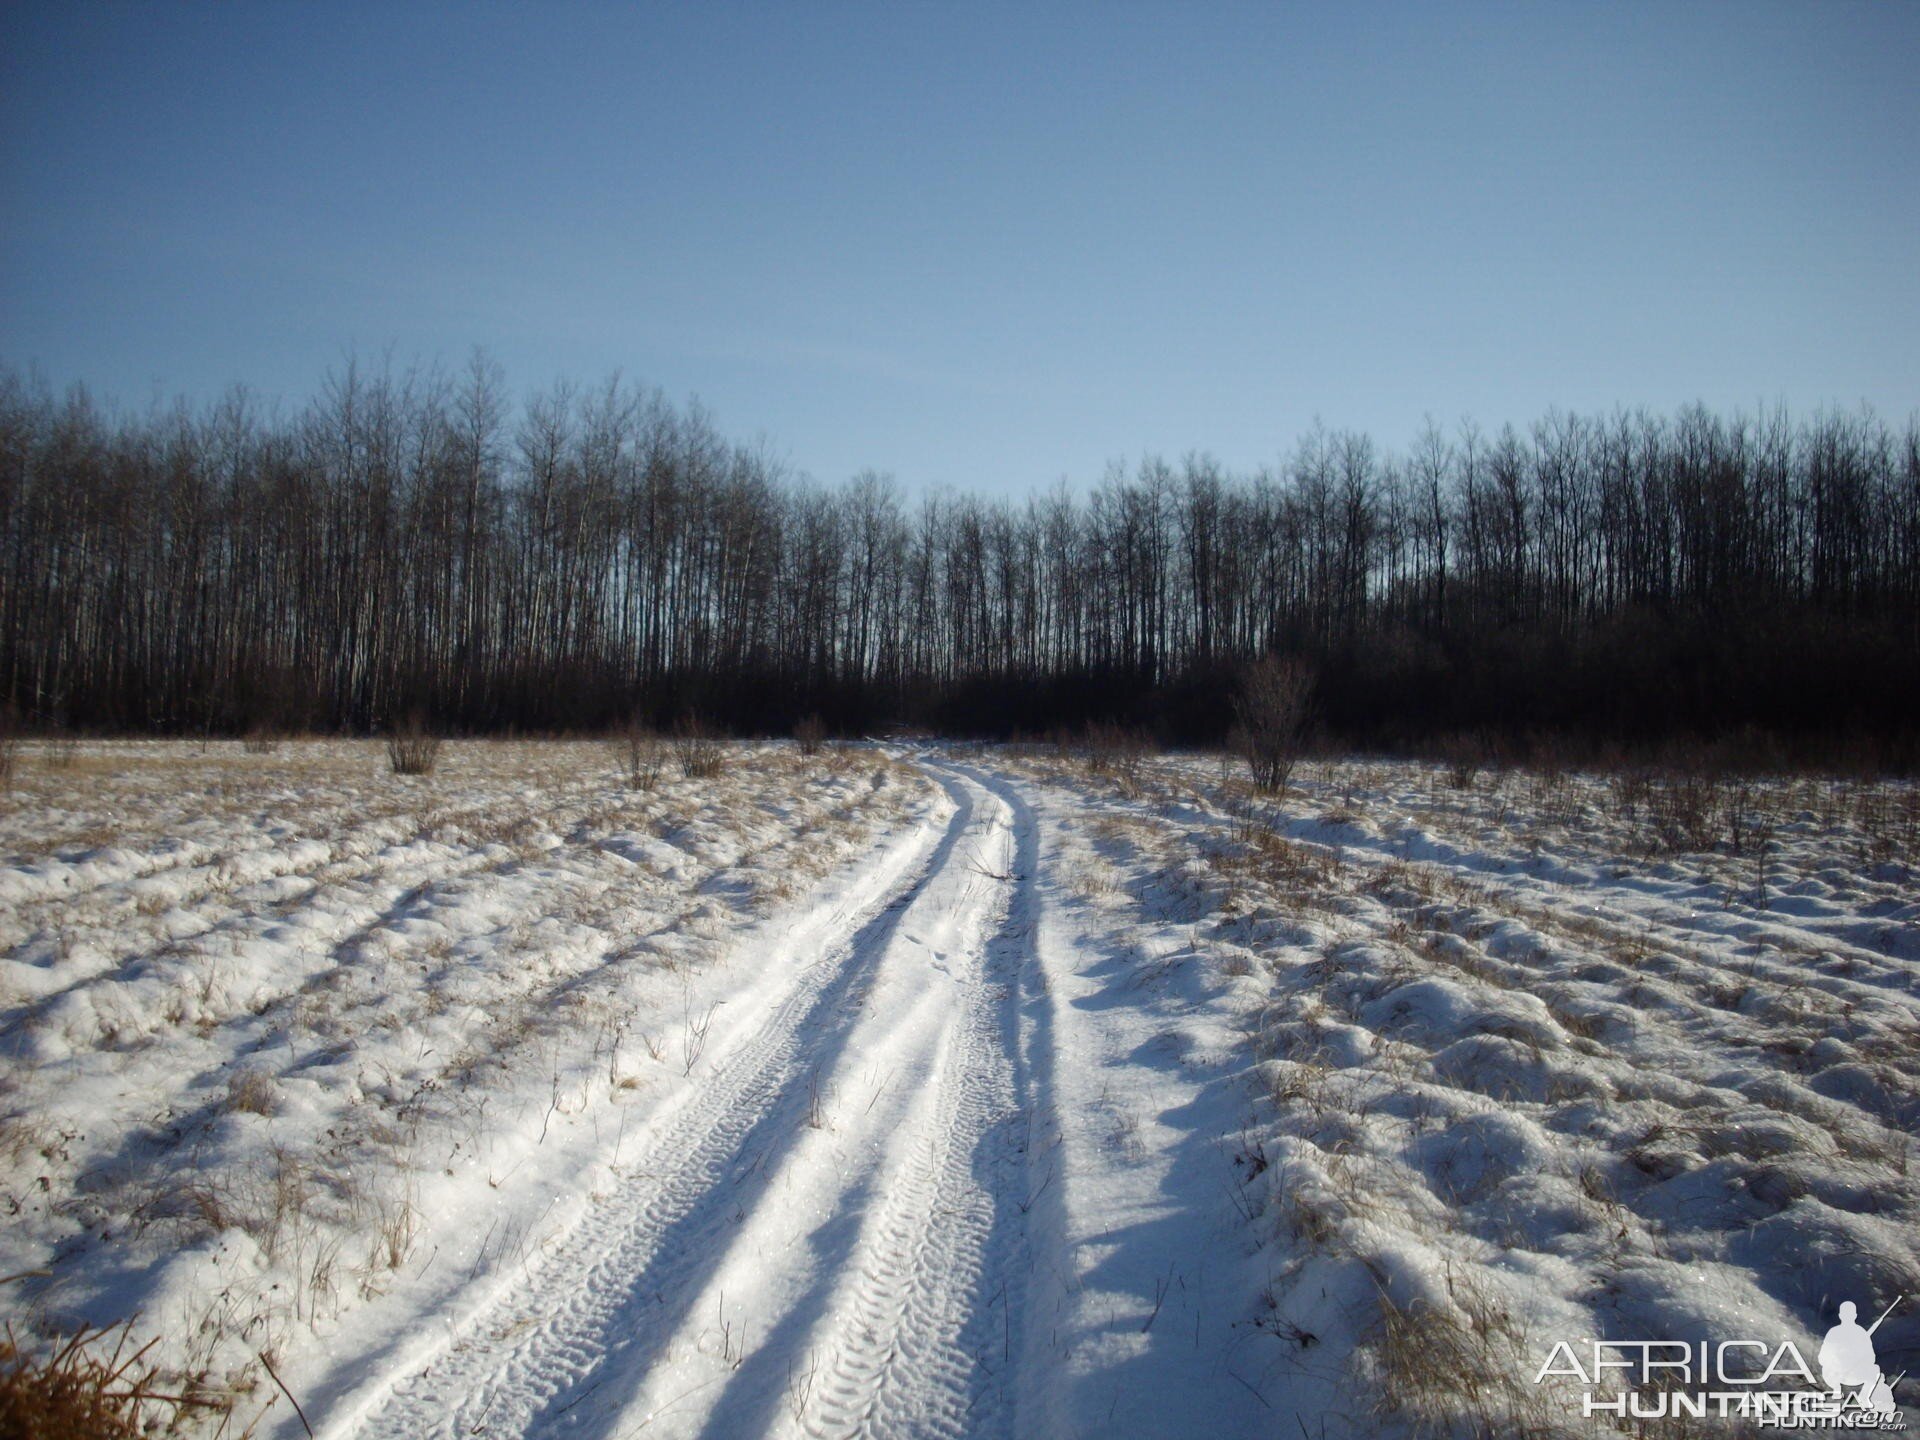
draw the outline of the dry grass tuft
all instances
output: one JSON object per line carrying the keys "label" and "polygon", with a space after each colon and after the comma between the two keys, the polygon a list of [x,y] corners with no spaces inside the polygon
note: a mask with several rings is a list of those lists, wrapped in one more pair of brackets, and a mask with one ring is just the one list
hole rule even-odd
{"label": "dry grass tuft", "polygon": [[229,1077],[225,1106],[228,1112],[248,1113],[269,1117],[277,1113],[279,1106],[278,1088],[271,1077],[260,1071],[248,1068],[237,1071]]}
{"label": "dry grass tuft", "polygon": [[134,1440],[150,1432],[149,1420],[158,1421],[161,1410],[170,1410],[176,1422],[187,1409],[224,1409],[220,1402],[197,1396],[166,1393],[154,1388],[158,1372],[144,1361],[157,1339],[128,1355],[132,1322],[109,1331],[83,1328],[47,1353],[37,1355],[21,1348],[10,1324],[0,1338],[0,1437],[43,1437],[47,1440]]}
{"label": "dry grass tuft", "polygon": [[1380,1285],[1379,1326],[1369,1348],[1382,1369],[1383,1405],[1413,1420],[1420,1432],[1510,1437],[1520,1440],[1545,1440],[1575,1434],[1550,1390],[1527,1386],[1528,1358],[1523,1336],[1507,1309],[1459,1275],[1449,1279],[1452,1305],[1416,1300],[1402,1307]]}

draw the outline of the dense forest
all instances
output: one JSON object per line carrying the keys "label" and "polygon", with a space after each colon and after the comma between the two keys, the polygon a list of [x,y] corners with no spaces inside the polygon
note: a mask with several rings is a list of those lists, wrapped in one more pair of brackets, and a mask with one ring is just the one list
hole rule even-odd
{"label": "dense forest", "polygon": [[1318,673],[1317,716],[1328,733],[1352,743],[1417,745],[1448,736],[1554,734],[1631,744],[1759,730],[1790,746],[1816,738],[1910,739],[1920,679],[1920,422],[1895,427],[1869,414],[1552,413],[1524,429],[1429,426],[1398,452],[1363,434],[1315,428],[1275,467],[1231,474],[1203,454],[1110,466],[1097,485],[1014,500],[907,492],[873,472],[824,488],[721,434],[705,412],[617,382],[512,400],[497,367],[480,355],[460,374],[395,373],[347,363],[297,415],[274,415],[239,390],[210,406],[122,416],[15,371],[0,372],[0,696],[28,726],[120,732],[370,731],[417,711],[447,731],[584,730],[695,713],[736,731],[778,731],[812,710],[843,731],[913,723],[958,733],[1038,732],[1107,717],[1152,728],[1170,742],[1218,739],[1237,666],[1266,651],[1305,657]]}

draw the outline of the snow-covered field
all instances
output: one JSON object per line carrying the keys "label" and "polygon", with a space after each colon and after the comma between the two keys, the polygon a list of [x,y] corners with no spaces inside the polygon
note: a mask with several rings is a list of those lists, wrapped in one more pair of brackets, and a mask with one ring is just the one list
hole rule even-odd
{"label": "snow-covered field", "polygon": [[[721,775],[628,790],[611,751],[592,743],[454,743],[433,777],[395,778],[376,745],[301,741],[264,755],[221,744],[87,744],[63,766],[30,750],[0,813],[0,1313],[39,1331],[136,1315],[170,1368],[238,1401],[205,1429],[320,1436],[1137,1436],[1738,1433],[1733,1421],[1582,1419],[1583,1390],[1553,1347],[1590,1360],[1592,1339],[1793,1343],[1811,1364],[1842,1300],[1859,1306],[1889,1379],[1920,1359],[1920,891],[1912,788],[1791,779],[1712,791],[1633,776],[1457,775],[1415,763],[1309,764],[1283,799],[1254,796],[1210,758],[1166,758],[1099,768],[1047,751],[730,747]],[[1669,1368],[1636,1387],[1642,1402],[1687,1385]]]}

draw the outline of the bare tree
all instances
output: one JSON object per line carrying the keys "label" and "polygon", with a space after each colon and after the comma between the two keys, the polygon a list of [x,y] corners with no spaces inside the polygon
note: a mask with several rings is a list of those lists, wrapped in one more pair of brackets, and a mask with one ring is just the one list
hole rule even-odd
{"label": "bare tree", "polygon": [[645,695],[657,719],[694,707],[731,730],[766,733],[789,722],[796,699],[854,727],[907,721],[960,731],[1045,733],[1123,714],[1179,741],[1218,741],[1242,666],[1269,651],[1312,663],[1317,721],[1345,737],[1409,745],[1483,731],[1496,740],[1585,726],[1587,740],[1645,744],[1754,726],[1829,742],[1846,731],[1911,756],[1911,693],[1920,688],[1920,418],[1895,428],[1867,413],[1719,418],[1695,406],[1669,419],[1637,411],[1442,436],[1430,423],[1403,457],[1317,426],[1281,468],[1236,476],[1204,456],[1113,465],[1092,493],[1021,501],[934,494],[908,510],[885,475],[825,490],[792,478],[760,449],[728,443],[701,409],[621,387],[558,388],[511,407],[498,368],[479,354],[462,374],[418,374],[350,361],[300,414],[275,419],[236,391],[198,414],[185,405],[128,418],[0,367],[0,703],[16,705],[25,732],[290,733],[307,727],[368,733],[414,704],[465,730],[612,731]]}

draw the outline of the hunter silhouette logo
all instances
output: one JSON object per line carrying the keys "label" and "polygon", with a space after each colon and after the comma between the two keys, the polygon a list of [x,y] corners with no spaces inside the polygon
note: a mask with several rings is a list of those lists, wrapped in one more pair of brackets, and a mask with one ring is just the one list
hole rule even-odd
{"label": "hunter silhouette logo", "polygon": [[1870,1327],[1857,1324],[1858,1307],[1850,1300],[1838,1305],[1838,1322],[1827,1331],[1817,1354],[1818,1377],[1794,1341],[1775,1343],[1751,1337],[1692,1342],[1669,1339],[1588,1339],[1557,1342],[1534,1377],[1536,1386],[1553,1379],[1576,1381],[1583,1389],[1579,1407],[1583,1417],[1609,1416],[1624,1422],[1690,1418],[1742,1418],[1784,1428],[1899,1430],[1906,1420],[1896,1407],[1893,1394],[1906,1372],[1888,1379],[1879,1366],[1873,1336],[1904,1297],[1888,1305]]}
{"label": "hunter silhouette logo", "polygon": [[1834,1392],[1853,1391],[1861,1409],[1878,1414],[1893,1414],[1892,1386],[1884,1380],[1877,1362],[1872,1336],[1900,1301],[1896,1299],[1871,1326],[1863,1329],[1856,1322],[1857,1308],[1852,1301],[1843,1302],[1838,1310],[1840,1322],[1827,1332],[1818,1354],[1818,1361],[1823,1379]]}

